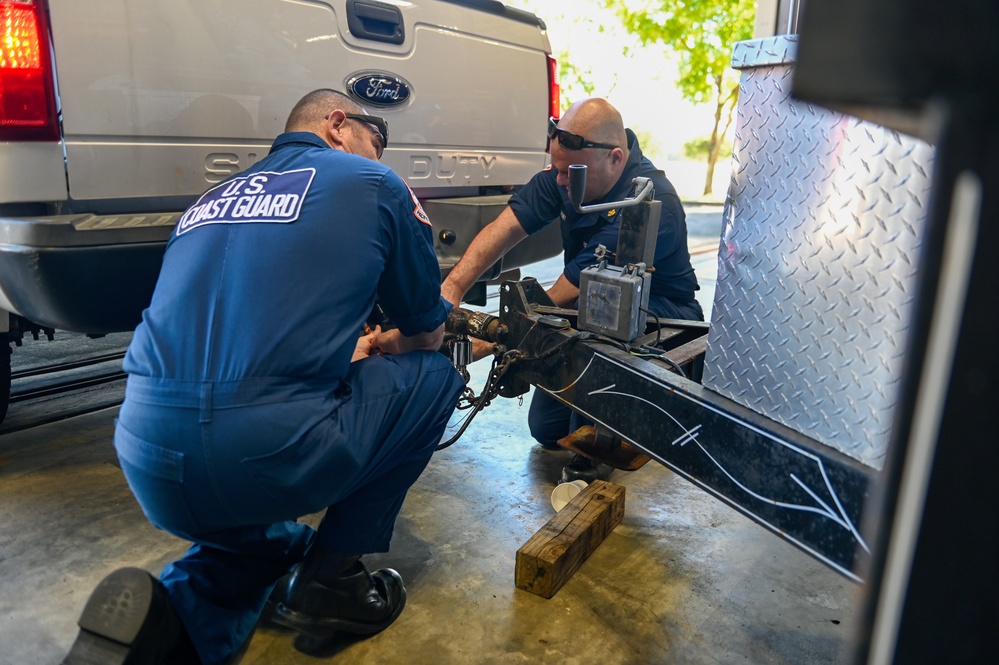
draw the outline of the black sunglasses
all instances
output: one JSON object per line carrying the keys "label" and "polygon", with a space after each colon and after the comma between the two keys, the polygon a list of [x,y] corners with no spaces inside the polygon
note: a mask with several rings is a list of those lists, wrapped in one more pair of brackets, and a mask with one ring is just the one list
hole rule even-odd
{"label": "black sunglasses", "polygon": [[558,142],[562,147],[573,151],[577,151],[586,148],[591,148],[614,149],[619,146],[608,144],[589,141],[579,135],[558,128],[557,122],[554,118],[550,118],[549,122],[547,135],[550,140],[557,138]]}
{"label": "black sunglasses", "polygon": [[369,115],[345,113],[346,118],[355,120],[369,125],[371,129],[379,135],[382,145],[382,149],[386,148],[388,144],[388,125],[385,119],[377,116]]}

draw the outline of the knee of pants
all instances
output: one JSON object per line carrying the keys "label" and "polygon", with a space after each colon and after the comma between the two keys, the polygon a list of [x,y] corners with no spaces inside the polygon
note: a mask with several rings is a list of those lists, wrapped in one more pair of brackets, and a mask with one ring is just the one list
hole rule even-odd
{"label": "knee of pants", "polygon": [[658,299],[654,302],[650,302],[650,309],[657,316],[663,318],[670,318],[682,320],[689,320],[704,321],[704,316],[703,311],[699,303],[695,300],[682,304],[678,304],[668,300],[662,299]]}
{"label": "knee of pants", "polygon": [[544,445],[553,446],[570,432],[570,418],[571,410],[544,393],[535,392],[530,407],[528,417],[528,423],[531,435],[535,440]]}

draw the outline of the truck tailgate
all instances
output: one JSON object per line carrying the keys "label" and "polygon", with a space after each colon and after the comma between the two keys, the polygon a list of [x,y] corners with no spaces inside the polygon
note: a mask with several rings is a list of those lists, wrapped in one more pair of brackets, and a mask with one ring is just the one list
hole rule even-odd
{"label": "truck tailgate", "polygon": [[[409,98],[399,105],[367,108],[389,120],[392,140],[383,160],[416,188],[521,184],[544,165],[548,39],[538,25],[451,2],[418,1],[392,4],[371,0],[365,5],[398,7],[403,40],[396,44],[352,34],[349,11],[357,12],[356,0],[219,0],[215,2],[135,0],[49,0],[63,118],[70,197],[76,200],[192,195],[259,160],[282,127],[292,105],[305,93],[320,86],[345,90],[350,79],[370,70],[395,77],[409,85]],[[474,31],[457,29],[457,25],[474,26]],[[525,81],[524,72],[537,78]]]}

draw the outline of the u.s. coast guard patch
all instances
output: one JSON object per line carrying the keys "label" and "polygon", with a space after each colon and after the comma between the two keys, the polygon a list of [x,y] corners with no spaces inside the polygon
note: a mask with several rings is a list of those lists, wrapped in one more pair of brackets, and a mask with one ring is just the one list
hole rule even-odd
{"label": "u.s. coast guard patch", "polygon": [[177,236],[207,224],[261,223],[290,223],[297,220],[301,211],[302,204],[316,173],[314,167],[284,172],[261,172],[231,179],[206,192],[182,215],[177,225]]}

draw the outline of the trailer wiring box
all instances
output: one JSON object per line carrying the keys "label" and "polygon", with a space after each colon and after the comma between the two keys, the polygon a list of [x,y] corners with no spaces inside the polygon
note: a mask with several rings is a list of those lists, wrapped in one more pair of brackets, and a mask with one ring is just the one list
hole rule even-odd
{"label": "trailer wiring box", "polygon": [[642,311],[648,309],[651,275],[644,263],[631,264],[624,266],[609,265],[605,259],[597,265],[588,267],[580,273],[579,329],[601,334],[621,341],[630,342],[644,333],[646,317]]}

